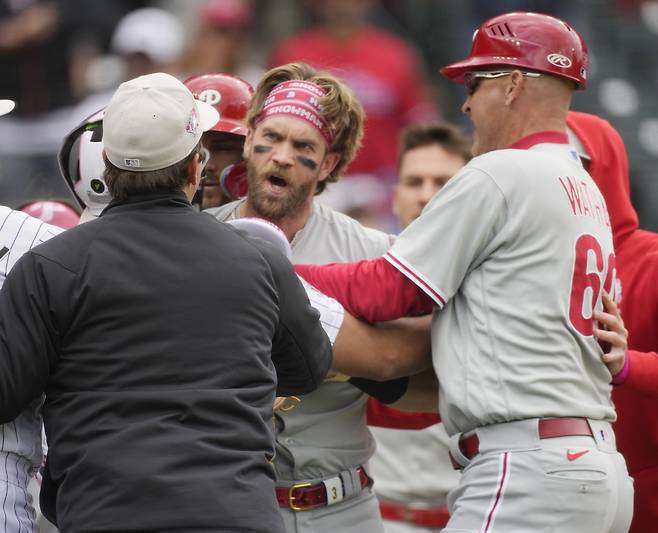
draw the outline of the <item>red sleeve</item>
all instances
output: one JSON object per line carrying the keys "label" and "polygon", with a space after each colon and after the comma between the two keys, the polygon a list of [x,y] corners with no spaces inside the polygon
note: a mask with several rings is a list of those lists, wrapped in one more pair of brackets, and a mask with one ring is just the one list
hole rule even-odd
{"label": "red sleeve", "polygon": [[658,396],[658,353],[652,352],[641,352],[633,350],[629,350],[626,356],[630,358],[629,365],[629,373],[628,377],[620,387],[628,388],[654,396]]}
{"label": "red sleeve", "polygon": [[371,323],[392,320],[405,316],[416,316],[431,313],[434,306],[433,300],[382,257],[374,260],[366,260],[350,263],[334,263],[326,265],[295,265],[296,272],[317,289],[339,301],[352,315]]}
{"label": "red sleeve", "polygon": [[420,430],[436,424],[440,422],[440,418],[438,414],[433,413],[411,412],[401,411],[387,406],[381,403],[374,398],[369,396],[367,406],[367,422],[369,425],[395,429]]}

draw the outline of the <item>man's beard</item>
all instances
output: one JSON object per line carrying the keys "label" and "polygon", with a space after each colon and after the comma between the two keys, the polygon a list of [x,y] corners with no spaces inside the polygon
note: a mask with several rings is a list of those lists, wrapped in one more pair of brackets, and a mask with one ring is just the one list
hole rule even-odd
{"label": "man's beard", "polygon": [[258,176],[257,171],[251,163],[247,161],[248,181],[249,185],[248,200],[250,206],[259,216],[272,221],[279,221],[285,218],[296,214],[301,207],[305,204],[310,195],[312,196],[316,183],[312,180],[306,183],[299,185],[295,185],[286,179],[287,187],[286,194],[280,197],[271,196],[265,189],[264,182],[267,181],[267,177],[273,174],[285,176],[285,173],[279,172],[275,169],[271,171]]}

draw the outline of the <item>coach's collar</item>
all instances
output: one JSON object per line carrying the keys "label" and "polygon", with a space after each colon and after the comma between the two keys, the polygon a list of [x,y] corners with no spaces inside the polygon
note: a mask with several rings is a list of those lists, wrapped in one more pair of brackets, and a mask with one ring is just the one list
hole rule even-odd
{"label": "coach's collar", "polygon": [[569,144],[568,136],[565,132],[551,131],[545,131],[539,132],[527,136],[517,141],[508,147],[511,149],[528,149],[538,144],[550,143],[553,144]]}

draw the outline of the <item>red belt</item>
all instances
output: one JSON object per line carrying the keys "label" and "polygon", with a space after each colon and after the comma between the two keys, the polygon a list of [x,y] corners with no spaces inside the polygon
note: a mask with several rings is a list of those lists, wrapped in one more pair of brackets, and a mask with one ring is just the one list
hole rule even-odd
{"label": "red belt", "polygon": [[[283,508],[287,508],[296,511],[309,510],[328,505],[332,498],[327,494],[327,484],[320,482],[316,484],[306,483],[298,483],[290,487],[276,486],[276,495],[279,506]],[[362,490],[371,485],[372,481],[367,474],[363,467],[358,467],[357,470]],[[352,497],[357,496],[354,493]],[[343,501],[342,497],[339,501]]]}
{"label": "red belt", "polygon": [[379,504],[382,518],[386,520],[399,521],[429,528],[444,528],[448,523],[450,516],[447,507],[429,508],[415,508],[396,503],[380,501]]}
{"label": "red belt", "polygon": [[[539,438],[543,439],[570,436],[594,436],[586,418],[564,418],[551,418],[539,419],[538,424],[538,430]],[[460,439],[459,446],[461,452],[467,459],[471,459],[479,453],[479,439],[476,433]],[[456,469],[462,468],[450,457]]]}

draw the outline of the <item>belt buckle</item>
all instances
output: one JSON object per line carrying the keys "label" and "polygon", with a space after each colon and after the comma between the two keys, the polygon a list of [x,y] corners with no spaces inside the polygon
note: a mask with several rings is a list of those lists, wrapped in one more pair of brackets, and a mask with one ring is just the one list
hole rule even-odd
{"label": "belt buckle", "polygon": [[306,508],[298,506],[294,503],[296,498],[293,493],[295,490],[310,487],[313,485],[307,482],[305,483],[298,483],[291,486],[288,492],[288,503],[291,510],[296,511],[301,511]]}

